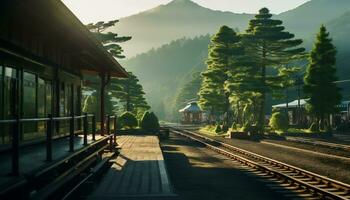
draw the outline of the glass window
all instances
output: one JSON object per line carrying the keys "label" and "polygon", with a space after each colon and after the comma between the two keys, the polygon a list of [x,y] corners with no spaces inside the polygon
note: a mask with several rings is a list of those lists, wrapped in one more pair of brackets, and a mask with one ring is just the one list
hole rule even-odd
{"label": "glass window", "polygon": [[16,91],[16,84],[17,70],[13,68],[5,67],[4,86],[5,87],[3,93],[4,91],[4,97],[3,101],[4,105],[4,117],[5,119],[9,119],[14,118],[16,107],[15,103]]}
{"label": "glass window", "polygon": [[[45,104],[46,98],[46,87],[44,79],[38,78],[37,102],[38,109],[37,110],[37,117],[42,118],[46,117],[46,102]],[[38,122],[38,134],[36,135],[37,137],[44,136],[45,136],[46,127],[46,123],[44,122]]]}
{"label": "glass window", "polygon": [[23,114],[25,118],[32,118],[36,117],[36,75],[25,72],[24,71],[23,78]]}
{"label": "glass window", "polygon": [[[2,65],[0,65],[0,120],[4,119],[4,114],[3,97],[3,71],[4,69]],[[6,144],[7,138],[7,131],[1,131],[0,134],[0,145],[2,144]],[[2,130],[4,130],[5,129],[5,125],[2,125],[1,123],[0,128]]]}
{"label": "glass window", "polygon": [[46,108],[45,100],[46,102],[46,97],[45,92],[46,94],[46,88],[45,81],[43,79],[39,78],[38,81],[38,117],[41,118],[46,117],[46,113],[45,106]]}
{"label": "glass window", "polygon": [[[63,117],[68,116],[67,106],[68,101],[66,95],[68,91],[67,90],[66,84],[62,83],[61,85],[60,98],[60,116]],[[60,135],[67,135],[69,132],[69,122],[68,120],[64,120],[59,122],[60,131]]]}
{"label": "glass window", "polygon": [[[75,87],[75,100],[74,98],[75,113],[76,115],[80,115],[82,114],[81,111],[81,104],[80,106],[81,98],[81,90],[80,86],[76,86],[78,87]],[[77,120],[76,127],[75,131],[76,130],[82,130],[82,120]]]}
{"label": "glass window", "polygon": [[45,84],[45,104],[44,102],[45,106],[45,116],[47,116],[53,112],[51,112],[52,108],[52,103],[53,105],[52,98],[52,86],[50,81],[46,81]]}
{"label": "glass window", "polygon": [[46,103],[45,101],[46,107],[46,115],[51,114],[52,112],[52,102],[53,104],[52,100],[53,102],[52,95],[52,85],[50,81],[47,81],[46,84]]}
{"label": "glass window", "polygon": [[[15,117],[16,107],[17,109],[16,100],[16,92],[17,70],[13,68],[7,67],[2,67],[2,82],[2,114],[2,119],[12,119]],[[1,127],[3,131],[0,132],[2,132],[1,137],[1,143],[6,144],[10,143],[10,125],[3,125],[5,126]]]}
{"label": "glass window", "polygon": [[59,112],[60,116],[66,116],[65,109],[65,88],[64,83],[61,84],[60,97],[60,109],[59,107],[60,113]]}
{"label": "glass window", "polygon": [[3,119],[4,108],[3,105],[3,67],[4,66],[0,65],[0,120]]}
{"label": "glass window", "polygon": [[[37,81],[36,75],[26,72],[24,72],[23,75],[23,117],[26,118],[36,118],[37,116]],[[24,141],[25,140],[33,139],[39,136],[38,135],[37,123],[33,122],[30,122],[23,124]]]}

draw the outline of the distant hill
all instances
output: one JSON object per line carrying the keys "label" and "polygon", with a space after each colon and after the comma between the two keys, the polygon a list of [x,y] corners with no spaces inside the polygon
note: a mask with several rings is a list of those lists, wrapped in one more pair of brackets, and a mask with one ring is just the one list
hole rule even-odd
{"label": "distant hill", "polygon": [[[184,96],[186,97],[193,96],[186,94],[181,94],[181,88],[191,88],[190,84],[193,73],[203,70],[205,66],[204,62],[207,56],[207,50],[210,38],[209,35],[198,37],[194,36],[209,33],[215,33],[221,25],[227,24],[233,27],[237,27],[241,30],[245,30],[251,15],[242,15],[225,12],[215,11],[202,7],[188,0],[176,0],[166,5],[160,6],[152,10],[124,19],[116,28],[127,27],[126,22],[132,24],[130,29],[135,35],[128,48],[134,49],[134,45],[142,50],[165,43],[169,43],[158,47],[122,62],[123,66],[137,75],[142,83],[147,94],[147,98],[154,110],[159,114],[162,119],[171,115],[173,103],[177,97],[182,102],[184,100],[178,97]],[[350,32],[350,0],[313,0],[303,5],[274,17],[283,20],[287,30],[296,34],[305,41],[304,45],[307,49],[311,49],[315,36],[321,24],[325,24],[329,30],[336,46],[338,50],[338,57],[337,64],[339,79],[350,79],[350,41],[347,36]],[[350,99],[350,83],[339,84],[344,88],[343,92],[347,99]],[[185,35],[189,37],[186,38],[174,40]],[[221,17],[213,17],[217,15]]]}
{"label": "distant hill", "polygon": [[[216,32],[220,26],[225,25],[244,31],[248,25],[248,21],[254,16],[251,14],[238,14],[230,12],[225,12],[213,10],[203,7],[189,0],[175,0],[165,5],[161,5],[155,8],[121,19],[117,25],[109,30],[120,34],[133,36],[132,40],[122,45],[126,54],[129,58],[138,54],[146,52],[152,48],[156,48],[173,40],[185,37],[193,37],[208,34],[212,34]],[[350,9],[350,0],[312,0],[294,9],[275,16],[277,18],[283,20],[290,31],[295,33],[300,37],[305,38],[315,33],[320,25],[329,21],[339,16]]]}
{"label": "distant hill", "polygon": [[131,35],[133,39],[122,45],[126,53],[129,58],[137,54],[146,52],[152,48],[156,48],[173,40],[185,37],[191,38],[197,36],[208,34],[213,34],[223,24],[242,30],[246,30],[247,24],[252,15],[246,14],[237,14],[229,12],[215,11],[201,6],[189,0],[174,0],[168,4],[159,6],[153,9],[128,17],[120,19],[120,22],[113,28],[109,30],[124,35]]}
{"label": "distant hill", "polygon": [[[350,79],[350,41],[349,37],[350,29],[350,11],[345,13],[341,16],[335,19],[328,23],[327,22],[327,26],[330,31],[330,33],[333,38],[337,48],[338,54],[337,64],[338,68],[338,75],[339,79],[343,80],[346,79]],[[347,99],[350,99],[350,82],[346,82],[348,83],[339,84],[345,88],[343,92]]]}
{"label": "distant hill", "polygon": [[309,38],[311,35],[316,34],[320,26],[338,17],[343,14],[347,11],[350,11],[350,0],[312,0],[296,8],[280,14],[275,17],[283,21],[288,31],[291,31],[299,37],[304,38]]}
{"label": "distant hill", "polygon": [[184,38],[173,41],[171,43],[164,45],[159,48],[150,50],[146,53],[141,54],[128,60],[121,62],[128,70],[134,72],[139,78],[146,93],[146,97],[151,106],[162,119],[168,111],[170,113],[170,102],[172,102],[179,88],[190,80],[192,73],[202,71],[205,67],[204,63],[208,53],[208,47],[210,39],[209,35],[205,36],[196,37],[192,39]]}

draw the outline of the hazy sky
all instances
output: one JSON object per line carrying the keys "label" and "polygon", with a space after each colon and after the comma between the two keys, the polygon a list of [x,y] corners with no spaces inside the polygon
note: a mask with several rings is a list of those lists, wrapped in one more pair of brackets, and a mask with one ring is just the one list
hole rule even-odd
{"label": "hazy sky", "polygon": [[[83,23],[94,22],[103,20],[104,21],[113,19],[117,19],[141,12],[142,11],[155,7],[161,4],[166,4],[172,0],[62,0]],[[261,7],[267,7],[274,13],[280,13],[294,8],[308,1],[309,0],[192,0],[195,2],[205,7],[217,10],[230,11],[238,13],[256,13]]]}

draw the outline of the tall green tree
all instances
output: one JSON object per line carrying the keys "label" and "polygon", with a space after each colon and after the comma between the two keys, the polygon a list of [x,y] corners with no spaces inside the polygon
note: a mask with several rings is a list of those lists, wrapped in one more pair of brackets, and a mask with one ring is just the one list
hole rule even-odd
{"label": "tall green tree", "polygon": [[241,53],[233,58],[231,67],[228,74],[228,79],[225,84],[225,88],[229,91],[230,95],[230,100],[231,104],[235,111],[235,115],[236,123],[241,125],[246,124],[253,125],[251,124],[256,124],[256,110],[260,95],[259,91],[261,82],[259,77],[260,73],[259,68],[257,64],[253,58],[248,53],[246,49],[246,44],[243,39],[245,35],[241,34],[240,37],[241,42],[237,43],[237,48],[239,48]]}
{"label": "tall green tree", "polygon": [[129,76],[128,78],[118,79],[113,79],[111,86],[114,87],[114,85],[121,88],[118,90],[112,90],[111,93],[114,97],[118,99],[120,103],[122,103],[125,112],[133,112],[136,116],[138,111],[143,110],[141,111],[149,110],[150,108],[144,96],[145,94],[143,90],[143,88],[141,84],[139,84],[139,80],[132,72],[128,72]]}
{"label": "tall green tree", "polygon": [[202,81],[202,77],[200,76],[200,72],[196,72],[192,74],[191,79],[182,86],[179,90],[174,101],[172,106],[173,108],[173,115],[176,116],[177,116],[179,112],[177,111],[187,105],[188,102],[199,99],[198,98],[198,93],[201,86]]}
{"label": "tall green tree", "polygon": [[116,58],[126,58],[124,57],[126,56],[122,55],[123,51],[122,47],[118,44],[120,43],[128,41],[132,39],[132,37],[130,36],[120,36],[116,33],[108,32],[105,31],[109,28],[116,25],[119,21],[120,20],[111,20],[113,21],[106,22],[102,21],[95,23],[91,23],[85,26],[101,41],[101,42],[104,46],[111,54],[113,56]]}
{"label": "tall green tree", "polygon": [[281,20],[272,19],[272,15],[267,8],[262,8],[256,16],[250,21],[249,26],[243,38],[246,51],[250,58],[255,63],[258,68],[259,73],[256,77],[260,82],[258,89],[261,96],[259,103],[258,121],[257,124],[260,133],[263,133],[265,124],[265,108],[267,93],[273,93],[284,88],[287,78],[290,77],[290,74],[298,70],[290,67],[288,69],[286,66],[294,61],[301,59],[305,50],[304,48],[300,47],[302,40],[298,39],[294,39],[294,35],[286,31]]}
{"label": "tall green tree", "polygon": [[214,35],[211,40],[211,44],[209,46],[209,50],[207,63],[207,67],[206,71],[202,73],[203,80],[199,94],[200,98],[199,104],[205,109],[208,109],[212,111],[216,111],[221,112],[225,115],[225,124],[228,125],[231,119],[231,107],[229,99],[230,96],[229,91],[225,90],[224,84],[228,79],[228,74],[231,67],[232,61],[232,57],[240,53],[240,48],[237,48],[237,44],[241,40],[234,30],[226,26],[222,26],[217,34]]}
{"label": "tall green tree", "polygon": [[[139,81],[136,76],[129,72],[129,77],[125,79],[111,79],[108,86],[104,101],[105,103],[105,109],[107,114],[111,114],[116,113],[119,111],[118,103],[123,104],[123,111],[129,112],[133,112],[137,116],[142,116],[144,112],[151,107],[148,105],[144,96],[145,94],[141,85],[138,83]],[[128,41],[132,38],[129,36],[125,37],[121,37],[116,33],[106,32],[107,29],[115,25],[119,20],[114,20],[107,22],[98,22],[94,24],[92,23],[87,25],[87,28],[99,39],[106,49],[113,57],[121,59],[126,57],[122,54],[123,50],[119,44],[120,43]],[[86,112],[93,111],[93,110],[98,111],[97,104],[98,106],[100,102],[98,98],[100,94],[99,86],[97,89],[95,84],[95,88],[90,86],[90,94],[85,100],[84,105],[84,109]],[[94,81],[94,78],[91,79]]]}
{"label": "tall green tree", "polygon": [[[99,113],[100,107],[100,96],[99,92],[95,90],[91,94],[87,95],[85,99],[84,98],[83,108],[83,112],[88,113],[95,113],[97,119],[100,119],[100,111]],[[113,101],[113,97],[111,93],[108,93],[105,97],[105,110],[107,115],[114,115],[118,110],[118,105]]]}
{"label": "tall green tree", "polygon": [[336,70],[336,49],[327,31],[325,26],[321,26],[320,30],[318,34],[313,48],[310,55],[309,62],[304,79],[305,84],[303,89],[309,98],[307,108],[309,112],[315,116],[319,124],[319,128],[327,128],[325,122],[329,127],[329,115],[337,112],[336,105],[340,104],[342,97],[340,92],[340,88],[336,85],[335,81],[337,81]]}

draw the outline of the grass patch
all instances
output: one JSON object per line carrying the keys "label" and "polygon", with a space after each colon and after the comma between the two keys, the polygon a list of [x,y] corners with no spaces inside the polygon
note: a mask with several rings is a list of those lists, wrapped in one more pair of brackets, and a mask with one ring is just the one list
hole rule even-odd
{"label": "grass patch", "polygon": [[220,136],[220,137],[228,135],[228,134],[223,132],[217,133],[215,132],[216,126],[217,125],[208,125],[199,129],[199,132],[210,136],[216,136],[214,137]]}
{"label": "grass patch", "polygon": [[[314,137],[318,138],[331,137],[332,134],[328,132],[324,131],[318,132],[311,131],[310,129],[305,129],[291,128],[287,129],[289,130],[284,131],[278,130],[274,131],[274,133],[280,136],[288,136],[305,137]],[[271,133],[271,129],[270,132],[268,133]]]}

